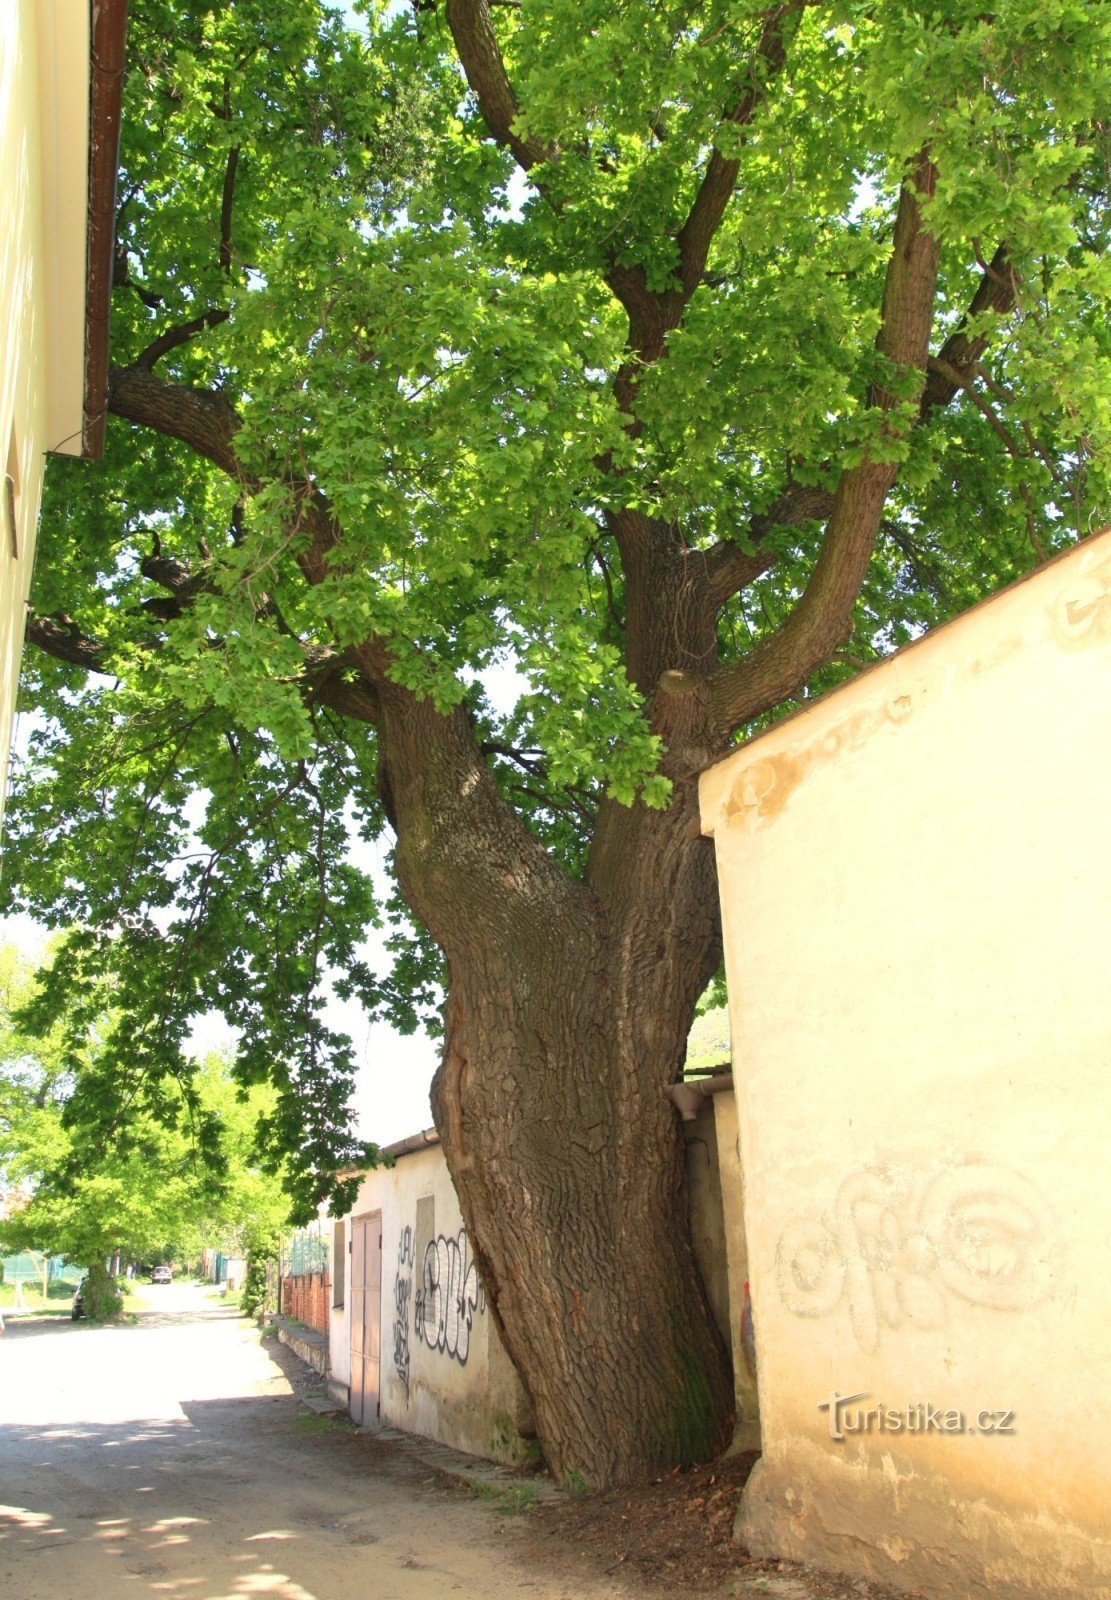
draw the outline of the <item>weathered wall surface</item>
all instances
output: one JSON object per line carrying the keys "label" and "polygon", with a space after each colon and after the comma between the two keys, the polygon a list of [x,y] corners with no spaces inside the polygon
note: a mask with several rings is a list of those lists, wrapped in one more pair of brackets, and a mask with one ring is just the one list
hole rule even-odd
{"label": "weathered wall surface", "polygon": [[750,1315],[746,1315],[748,1278],[743,1219],[743,1199],[734,1092],[728,1090],[707,1095],[693,1121],[683,1123],[686,1144],[690,1223],[693,1248],[714,1317],[733,1365],[736,1421],[731,1449],[760,1448],[758,1402]]}
{"label": "weathered wall surface", "polygon": [[1107,818],[1111,779],[1111,537],[1106,532],[737,752],[702,778],[702,825],[715,838],[723,910],[764,1453],[743,1503],[739,1531],[754,1551],[809,1559],[940,1596],[1091,1596],[1111,1592],[1111,1283],[1105,1266],[1111,1175],[1107,1159],[1111,895]]}
{"label": "weathered wall surface", "polygon": [[[760,1449],[761,1440],[753,1331],[749,1295],[749,1277],[744,1217],[744,1200],[735,1092],[716,1093],[711,1100],[718,1160],[718,1200],[726,1259],[726,1289],[734,1383],[736,1418],[733,1447],[737,1449]],[[697,1217],[698,1206],[692,1207]]]}
{"label": "weathered wall surface", "polygon": [[[451,1181],[439,1145],[400,1157],[393,1168],[373,1171],[362,1184],[351,1215],[382,1211],[381,1423],[426,1436],[480,1456],[508,1462],[521,1461],[530,1453],[531,1417],[527,1399],[492,1322]],[[350,1304],[331,1312],[331,1373],[338,1382],[350,1382]]]}
{"label": "weathered wall surface", "polygon": [[33,562],[45,451],[80,454],[82,421],[89,73],[89,8],[86,0],[5,0],[0,7],[0,810],[6,789],[8,748]]}
{"label": "weathered wall surface", "polygon": [[683,1124],[686,1147],[686,1161],[692,1245],[713,1314],[727,1351],[731,1351],[733,1342],[729,1290],[729,1277],[724,1217],[722,1203],[717,1133],[712,1098],[708,1098],[699,1109],[694,1120]]}

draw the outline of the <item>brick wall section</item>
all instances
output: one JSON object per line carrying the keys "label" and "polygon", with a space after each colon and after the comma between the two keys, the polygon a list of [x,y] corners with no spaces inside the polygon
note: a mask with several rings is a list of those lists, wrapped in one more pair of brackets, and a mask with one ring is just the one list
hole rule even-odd
{"label": "brick wall section", "polygon": [[283,1277],[281,1284],[281,1315],[291,1317],[324,1334],[328,1334],[331,1298],[330,1291],[330,1275],[326,1272],[316,1272],[296,1277]]}

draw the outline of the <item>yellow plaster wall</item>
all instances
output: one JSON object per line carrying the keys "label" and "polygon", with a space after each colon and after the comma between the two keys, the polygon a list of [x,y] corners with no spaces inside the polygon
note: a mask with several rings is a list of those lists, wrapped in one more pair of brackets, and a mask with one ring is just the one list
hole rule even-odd
{"label": "yellow plaster wall", "polygon": [[86,0],[4,0],[0,7],[0,480],[10,474],[15,482],[17,556],[13,555],[6,492],[0,505],[0,809],[6,791],[7,763],[46,452],[80,453],[82,420],[89,69],[89,20]]}
{"label": "yellow plaster wall", "polygon": [[[738,1531],[754,1551],[812,1560],[939,1596],[1091,1596],[1111,1593],[1111,1278],[1107,1272],[1111,1106],[1111,847],[1111,533],[1106,532],[766,734],[703,775],[702,824],[715,841],[723,916],[764,1453],[743,1502]],[[831,1394],[862,1396],[844,1411],[869,1431],[831,1430]],[[964,1415],[964,1432],[925,1427],[921,1405]]]}

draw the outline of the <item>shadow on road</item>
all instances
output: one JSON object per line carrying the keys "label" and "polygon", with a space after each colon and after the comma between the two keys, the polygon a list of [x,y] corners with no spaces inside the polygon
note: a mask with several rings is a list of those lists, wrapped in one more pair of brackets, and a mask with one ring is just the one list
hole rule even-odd
{"label": "shadow on road", "polygon": [[133,1310],[106,1322],[91,1322],[85,1317],[78,1318],[77,1322],[68,1317],[5,1317],[5,1332],[0,1340],[0,1353],[8,1339],[33,1339],[42,1333],[97,1333],[102,1330],[111,1333],[130,1333],[138,1328],[184,1328],[210,1322],[235,1322],[242,1314],[232,1306],[213,1306],[212,1310]]}
{"label": "shadow on road", "polygon": [[19,1340],[45,1333],[77,1332],[83,1323],[75,1323],[67,1316],[37,1316],[30,1314],[18,1317],[6,1316],[5,1321],[5,1332],[0,1343],[0,1353],[4,1347],[4,1341]]}
{"label": "shadow on road", "polygon": [[[74,1421],[41,1426],[0,1425],[0,1591],[28,1600],[76,1593],[84,1600],[115,1600],[120,1594],[187,1594],[191,1600],[233,1600],[255,1594],[301,1600],[347,1591],[321,1584],[322,1565],[353,1579],[365,1548],[380,1543],[383,1535],[368,1526],[374,1491],[365,1468],[382,1463],[372,1441],[340,1432],[332,1439],[315,1436],[293,1396],[185,1402],[183,1419],[107,1424]],[[352,1454],[343,1445],[354,1446],[354,1454],[329,1489],[329,1464]]]}

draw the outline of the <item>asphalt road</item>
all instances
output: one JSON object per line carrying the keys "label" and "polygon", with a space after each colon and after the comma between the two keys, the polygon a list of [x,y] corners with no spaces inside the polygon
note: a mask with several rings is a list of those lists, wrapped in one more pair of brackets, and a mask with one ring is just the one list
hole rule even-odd
{"label": "asphalt road", "polygon": [[0,1344],[0,1597],[4,1600],[125,1600],[129,1596],[184,1600],[235,1600],[258,1595],[290,1600],[502,1600],[523,1594],[533,1600],[602,1600],[616,1591],[603,1583],[574,1584],[523,1565],[499,1541],[497,1516],[487,1507],[442,1486],[405,1448],[329,1425],[304,1409],[282,1367],[295,1371],[284,1351],[279,1358],[251,1325],[188,1284],[145,1290],[153,1309],[132,1324],[109,1328],[58,1320],[10,1321]]}

